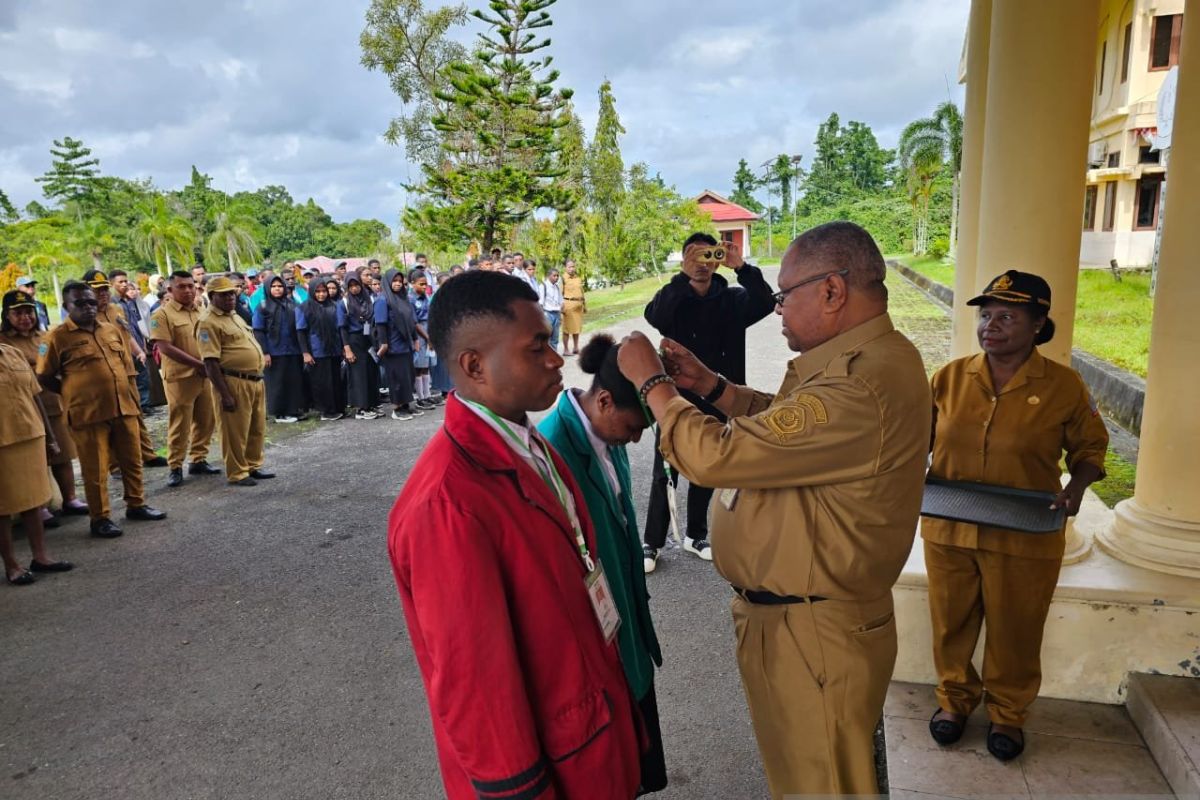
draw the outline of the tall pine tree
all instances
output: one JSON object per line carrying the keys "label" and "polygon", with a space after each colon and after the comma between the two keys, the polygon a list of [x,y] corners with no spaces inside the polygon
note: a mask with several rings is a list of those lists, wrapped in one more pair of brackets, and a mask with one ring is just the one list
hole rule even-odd
{"label": "tall pine tree", "polygon": [[625,188],[625,175],[618,137],[625,133],[615,107],[615,100],[610,81],[604,80],[599,89],[599,110],[597,124],[592,141],[588,149],[587,170],[588,193],[591,206],[597,217],[592,235],[595,241],[589,243],[595,265],[606,277],[615,278],[621,276],[629,265],[621,263],[623,256],[619,240],[621,232],[617,218]]}
{"label": "tall pine tree", "polygon": [[749,167],[747,162],[744,158],[739,161],[738,168],[733,177],[733,190],[730,196],[730,200],[753,212],[758,213],[763,210],[763,205],[753,196],[753,192],[757,185],[758,181]]}
{"label": "tall pine tree", "polygon": [[82,141],[67,136],[60,140],[54,140],[50,151],[52,158],[50,170],[34,180],[42,184],[45,197],[60,204],[69,203],[82,204],[93,191],[99,171],[99,159],[89,157],[93,151],[83,145]]}

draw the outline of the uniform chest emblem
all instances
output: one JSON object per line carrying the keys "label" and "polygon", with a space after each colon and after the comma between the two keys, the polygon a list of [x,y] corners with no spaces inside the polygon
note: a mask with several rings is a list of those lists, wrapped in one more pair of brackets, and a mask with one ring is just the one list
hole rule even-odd
{"label": "uniform chest emblem", "polygon": [[1032,395],[1027,398],[1027,403],[1032,406],[1037,406],[1040,402],[1040,398],[1036,395]]}
{"label": "uniform chest emblem", "polygon": [[152,318],[150,321],[150,327],[153,329],[157,329],[159,326],[159,320],[156,318]]}
{"label": "uniform chest emblem", "polygon": [[812,425],[828,423],[828,415],[824,404],[812,394],[799,394],[771,410],[765,420],[765,424],[776,436],[782,444],[787,442],[790,438],[805,433]]}
{"label": "uniform chest emblem", "polygon": [[198,334],[198,338],[200,342],[208,343],[211,339],[207,330],[201,330]]}
{"label": "uniform chest emblem", "polygon": [[38,346],[38,352],[40,356],[44,356],[48,351],[48,344],[43,342]]}

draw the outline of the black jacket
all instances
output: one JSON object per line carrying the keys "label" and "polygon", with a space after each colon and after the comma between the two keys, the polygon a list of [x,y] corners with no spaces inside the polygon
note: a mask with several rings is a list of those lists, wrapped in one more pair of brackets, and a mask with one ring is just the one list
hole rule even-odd
{"label": "black jacket", "polygon": [[[707,366],[725,376],[730,382],[745,384],[745,345],[747,329],[773,312],[775,305],[772,290],[758,267],[747,264],[735,272],[739,286],[733,286],[720,274],[712,275],[712,284],[707,294],[700,296],[692,289],[688,276],[681,272],[656,293],[646,308],[644,318],[661,334],[677,341],[689,349]],[[716,410],[689,392],[681,392],[685,397],[708,413],[716,415]]]}

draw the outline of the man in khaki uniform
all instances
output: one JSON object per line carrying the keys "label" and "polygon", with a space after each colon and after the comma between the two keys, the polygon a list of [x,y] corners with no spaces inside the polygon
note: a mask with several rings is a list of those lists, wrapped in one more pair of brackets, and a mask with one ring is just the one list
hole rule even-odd
{"label": "man in khaki uniform", "polygon": [[195,304],[196,288],[191,273],[179,270],[171,275],[168,291],[170,295],[151,316],[149,323],[149,339],[157,343],[162,357],[161,367],[169,415],[168,439],[169,487],[179,486],[183,481],[182,469],[185,453],[190,455],[189,474],[219,474],[219,470],[207,463],[209,444],[216,423],[213,397],[203,361],[200,357],[196,334],[201,311]]}
{"label": "man in khaki uniform", "polygon": [[[128,321],[119,306],[111,302],[111,285],[105,273],[95,269],[85,272],[82,280],[94,291],[98,305],[97,319],[118,328],[132,357],[144,363],[146,359],[146,354],[133,338]],[[139,433],[139,446],[144,467],[160,467],[169,465],[167,460],[156,453],[143,416],[139,399],[139,410],[137,422]],[[137,385],[137,370],[131,358],[130,362],[131,378],[136,393],[140,394]]]}
{"label": "man in khaki uniform", "polygon": [[228,482],[240,486],[255,486],[258,480],[273,478],[274,474],[262,469],[266,421],[266,405],[263,379],[264,357],[251,329],[236,313],[238,286],[224,276],[210,279],[207,285],[210,306],[201,316],[197,330],[198,350],[215,391],[219,409],[223,458]]}
{"label": "man in khaki uniform", "polygon": [[[620,347],[621,370],[641,391],[659,423],[663,456],[690,480],[717,488],[711,532],[715,567],[736,589],[733,604],[739,666],[772,797],[794,794],[877,794],[873,741],[894,664],[897,646],[891,591],[914,541],[929,443],[929,389],[920,355],[888,318],[884,261],[869,233],[852,223],[836,222],[814,228],[793,241],[783,259],[776,302],[790,348],[803,354],[790,362],[781,389],[774,395],[728,384],[678,344],[664,339],[665,368],[646,337],[636,333]],[[700,395],[730,417],[724,426],[679,396],[667,370],[678,385]]]}
{"label": "man in khaki uniform", "polygon": [[118,328],[97,319],[97,299],[88,285],[71,280],[63,289],[63,302],[69,318],[50,332],[40,346],[37,375],[44,388],[62,395],[73,440],[76,445],[90,513],[92,535],[107,538],[119,537],[124,532],[112,522],[107,488],[108,466],[115,460],[121,470],[127,520],[163,520],[167,515],[144,504],[141,461],[139,454],[137,419],[140,415],[137,392],[129,377],[132,365],[124,336]]}

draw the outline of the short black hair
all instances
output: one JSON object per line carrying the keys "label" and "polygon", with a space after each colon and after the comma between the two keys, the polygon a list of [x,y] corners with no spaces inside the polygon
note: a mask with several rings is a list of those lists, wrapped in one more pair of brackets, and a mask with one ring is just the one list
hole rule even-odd
{"label": "short black hair", "polygon": [[641,409],[641,402],[638,390],[620,371],[617,360],[620,345],[609,334],[597,334],[590,339],[580,352],[578,363],[583,373],[594,375],[591,390],[604,389],[611,394],[617,407],[624,409]]}
{"label": "short black hair", "polygon": [[125,276],[123,277],[128,277],[128,274],[125,270],[117,269],[107,273],[110,280],[116,277]]}
{"label": "short black hair", "polygon": [[703,243],[707,245],[714,246],[718,244],[717,239],[710,234],[702,232],[695,232],[688,237],[684,242],[681,251],[686,249],[693,244],[699,243]]}
{"label": "short black hair", "polygon": [[457,330],[463,323],[477,319],[516,320],[516,315],[511,306],[516,300],[538,302],[537,293],[523,280],[498,272],[473,271],[464,273],[447,282],[433,296],[428,321],[428,332],[435,351],[454,357],[453,342]]}
{"label": "short black hair", "polygon": [[423,258],[427,258],[426,254],[417,252],[414,256],[414,260],[422,259]]}
{"label": "short black hair", "polygon": [[368,267],[373,264],[378,265],[380,264],[380,260],[376,258],[372,258],[368,260],[367,265]]}
{"label": "short black hair", "polygon": [[65,301],[69,294],[80,291],[92,291],[92,287],[82,281],[74,280],[69,280],[61,287],[61,297]]}
{"label": "short black hair", "polygon": [[887,291],[884,281],[886,276],[886,265],[878,245],[868,231],[855,223],[847,221],[832,221],[812,228],[797,237],[788,247],[784,257],[816,262],[819,268],[828,270],[849,269],[845,279],[847,284],[858,290],[874,294],[886,301]]}
{"label": "short black hair", "polygon": [[190,272],[182,270],[176,270],[170,274],[169,281],[173,281],[179,279],[194,280],[192,275]]}

